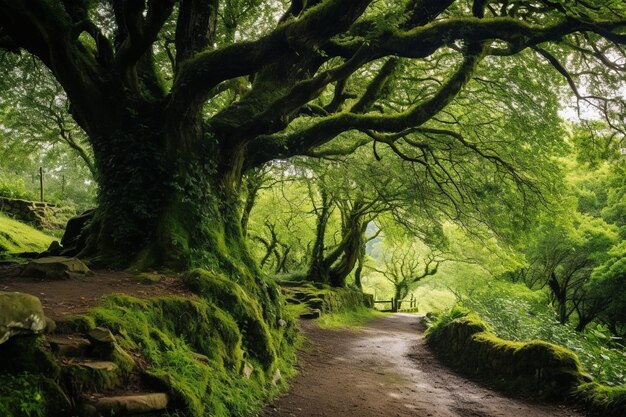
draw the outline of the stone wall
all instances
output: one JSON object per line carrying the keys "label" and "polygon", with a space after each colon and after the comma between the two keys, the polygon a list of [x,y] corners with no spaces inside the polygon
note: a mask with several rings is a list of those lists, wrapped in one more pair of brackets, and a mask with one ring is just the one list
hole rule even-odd
{"label": "stone wall", "polygon": [[53,229],[60,229],[64,228],[66,223],[69,218],[75,215],[75,210],[68,207],[60,207],[56,205],[44,202],[38,202],[0,197],[0,211],[17,220],[23,222],[28,223],[38,228]]}

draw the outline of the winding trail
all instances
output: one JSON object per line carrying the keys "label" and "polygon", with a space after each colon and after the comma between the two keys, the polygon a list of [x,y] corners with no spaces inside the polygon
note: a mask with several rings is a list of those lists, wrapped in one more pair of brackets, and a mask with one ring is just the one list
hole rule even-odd
{"label": "winding trail", "polygon": [[584,415],[579,411],[561,406],[539,404],[505,397],[460,376],[439,363],[425,344],[420,316],[406,314],[395,314],[374,320],[358,331],[344,330],[322,330],[312,321],[302,322],[301,327],[310,344],[300,353],[300,373],[291,382],[290,392],[277,399],[260,414],[264,417],[399,417],[410,416],[457,417],[580,417]]}

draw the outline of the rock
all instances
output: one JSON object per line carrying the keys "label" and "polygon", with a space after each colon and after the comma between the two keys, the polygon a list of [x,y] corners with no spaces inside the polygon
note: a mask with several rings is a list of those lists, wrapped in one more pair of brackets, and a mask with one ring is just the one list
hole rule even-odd
{"label": "rock", "polygon": [[86,239],[82,232],[85,227],[93,218],[94,214],[94,209],[83,212],[81,215],[69,219],[66,226],[65,231],[61,240],[61,244],[63,247],[63,254],[70,256],[75,256],[84,246]]}
{"label": "rock", "polygon": [[71,278],[74,274],[83,275],[92,275],[91,271],[83,262],[76,258],[60,257],[45,257],[43,258],[35,259],[28,263],[21,273],[22,276],[27,276],[40,277],[49,280],[62,280]]}
{"label": "rock", "polygon": [[79,357],[85,355],[91,346],[91,343],[87,339],[74,335],[59,335],[57,336],[47,336],[47,340],[50,346],[52,351],[58,355],[68,357]]}
{"label": "rock", "polygon": [[299,300],[304,300],[307,296],[309,294],[302,292],[295,292],[292,296],[294,299]]}
{"label": "rock", "polygon": [[201,363],[208,364],[210,363],[210,359],[205,355],[195,352],[191,352],[192,357],[197,361]]}
{"label": "rock", "polygon": [[118,370],[118,366],[114,362],[104,361],[86,361],[78,364],[78,366],[81,366],[95,372],[114,372]]}
{"label": "rock", "polygon": [[62,364],[62,375],[67,384],[77,391],[87,393],[113,389],[121,385],[124,381],[124,377],[119,367],[113,362],[108,361],[86,360],[74,360],[70,362]]}
{"label": "rock", "polygon": [[320,318],[319,317],[321,316],[321,311],[316,309],[315,310],[311,310],[305,313],[300,314],[299,318],[307,320]]}
{"label": "rock", "polygon": [[166,393],[148,393],[146,394],[140,394],[124,396],[102,397],[89,404],[94,407],[97,411],[103,415],[109,416],[125,414],[140,414],[161,411],[166,409],[170,400]]}
{"label": "rock", "polygon": [[54,333],[57,327],[56,324],[56,322],[48,317],[45,317],[46,325],[45,332],[49,334]]}
{"label": "rock", "polygon": [[323,300],[319,298],[313,298],[307,301],[306,300],[306,304],[310,309],[315,310],[321,310],[324,304],[324,300]]}
{"label": "rock", "polygon": [[115,349],[116,344],[116,340],[114,336],[109,329],[102,327],[96,327],[96,328],[88,332],[87,337],[92,344],[92,354],[97,357],[107,357],[112,354]]}
{"label": "rock", "polygon": [[59,242],[55,240],[55,241],[52,242],[48,248],[44,253],[48,256],[57,256],[61,254],[63,248]]}
{"label": "rock", "polygon": [[152,273],[144,272],[145,273],[141,273],[137,276],[140,282],[144,284],[155,284],[161,282],[162,276],[156,272]]}
{"label": "rock", "polygon": [[242,373],[245,378],[248,379],[250,378],[254,370],[253,366],[251,365],[247,362],[245,362],[242,371]]}
{"label": "rock", "polygon": [[43,332],[46,327],[46,320],[40,300],[37,297],[27,294],[15,292],[0,292],[0,344],[4,343],[11,337],[18,334],[38,334]]}
{"label": "rock", "polygon": [[97,327],[92,330],[88,332],[87,336],[91,342],[95,343],[110,344],[114,344],[116,341],[115,337],[108,328],[101,327]]}
{"label": "rock", "polygon": [[278,320],[278,326],[281,327],[285,327],[287,324],[287,322],[283,319],[282,318]]}
{"label": "rock", "polygon": [[281,374],[280,369],[276,369],[276,370],[272,379],[272,385],[277,385],[280,380],[282,379],[282,375]]}

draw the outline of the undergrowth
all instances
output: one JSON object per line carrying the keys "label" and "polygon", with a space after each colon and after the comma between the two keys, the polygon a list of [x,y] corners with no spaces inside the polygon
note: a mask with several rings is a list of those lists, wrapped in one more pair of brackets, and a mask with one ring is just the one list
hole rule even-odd
{"label": "undergrowth", "polygon": [[578,356],[586,371],[593,376],[596,381],[611,386],[626,385],[626,352],[623,346],[617,343],[608,329],[603,325],[591,324],[585,332],[576,332],[572,326],[560,324],[544,293],[540,291],[532,291],[523,285],[492,281],[485,289],[472,293],[471,297],[463,300],[464,305],[479,314],[481,318],[491,325],[495,334],[505,339],[517,341],[538,339],[550,342],[570,349]]}
{"label": "undergrowth", "polygon": [[[0,373],[0,416],[44,417],[47,409],[45,397],[45,393],[41,386],[41,377],[28,373],[21,373],[16,375]],[[14,395],[18,392],[24,395]]]}

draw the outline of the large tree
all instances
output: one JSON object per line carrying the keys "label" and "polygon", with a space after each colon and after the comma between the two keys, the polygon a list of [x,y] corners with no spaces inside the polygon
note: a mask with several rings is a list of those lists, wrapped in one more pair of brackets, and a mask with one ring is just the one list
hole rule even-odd
{"label": "large tree", "polygon": [[[618,62],[626,39],[626,9],[620,0],[573,1],[408,0],[401,2],[362,0],[291,1],[286,7],[278,1],[161,0],[91,1],[63,0],[0,0],[0,48],[33,54],[48,67],[71,101],[71,114],[88,136],[100,182],[99,202],[83,254],[142,268],[160,265],[182,268],[195,261],[240,272],[255,268],[244,246],[239,209],[239,188],[243,172],[277,158],[316,153],[318,149],[343,139],[333,152],[345,153],[361,145],[387,146],[406,160],[425,165],[438,163],[429,157],[430,145],[446,138],[523,182],[508,162],[485,145],[462,136],[441,113],[475,77],[483,61],[505,73],[519,53],[531,64],[555,68],[573,88],[579,101],[594,102],[611,118],[622,103],[617,99],[597,99],[576,90],[576,81],[586,82],[586,89],[593,93],[593,76],[600,69],[621,74]],[[391,76],[409,68],[416,76],[409,80],[414,86],[402,100],[389,95]],[[624,76],[605,77],[615,86]],[[362,132],[346,142],[344,132]],[[498,80],[479,79],[487,87]],[[406,151],[406,146],[417,151],[417,157]],[[568,71],[566,65],[576,65],[576,71]]]}

